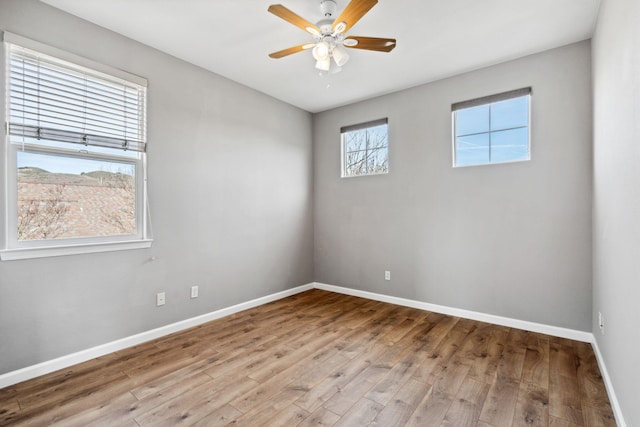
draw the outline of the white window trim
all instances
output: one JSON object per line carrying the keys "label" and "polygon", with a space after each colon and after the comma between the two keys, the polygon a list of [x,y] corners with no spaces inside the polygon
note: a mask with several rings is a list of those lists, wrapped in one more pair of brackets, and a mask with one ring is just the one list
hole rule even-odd
{"label": "white window trim", "polygon": [[[532,94],[531,87],[525,88],[474,99],[453,104],[452,107],[452,168],[462,168],[486,166],[515,163],[519,163],[531,161],[532,157],[531,133],[532,99]],[[481,163],[465,165],[456,165],[456,112],[460,109],[469,108],[477,106],[490,104],[506,100],[522,97],[523,96],[528,96],[528,119],[527,123],[528,139],[528,156],[526,159]]]}
{"label": "white window trim", "polygon": [[32,248],[10,249],[0,251],[0,261],[9,261],[40,258],[95,253],[148,248],[152,246],[153,239],[144,239],[144,240],[96,243],[78,244],[70,246],[56,246]]}
{"label": "white window trim", "polygon": [[[17,186],[16,177],[9,172],[17,170],[15,164],[17,152],[23,145],[9,142],[6,126],[3,126],[2,134],[4,146],[3,150],[5,171],[4,176],[4,239],[0,253],[0,261],[7,261],[81,254],[150,248],[153,241],[149,219],[147,192],[147,177],[146,154],[143,153],[136,158],[129,158],[136,166],[136,190],[141,196],[136,198],[136,221],[139,231],[135,236],[113,236],[95,240],[91,238],[50,240],[47,244],[38,246],[39,241],[17,242],[16,233],[16,217],[10,213],[11,207],[17,206],[15,190]],[[3,42],[14,44],[115,77],[122,79],[147,88],[147,80],[135,75],[44,44],[9,32],[1,33],[4,55],[1,66],[8,67],[8,52]],[[122,157],[98,153],[87,153],[83,151],[82,158],[88,158],[117,161],[130,160]],[[31,151],[45,153],[50,150],[43,146],[32,146],[24,144]],[[3,107],[4,116],[7,112],[8,92]],[[50,151],[65,155],[65,149],[56,149]],[[68,150],[69,156],[78,155],[78,150]],[[6,88],[6,79],[2,86]]]}

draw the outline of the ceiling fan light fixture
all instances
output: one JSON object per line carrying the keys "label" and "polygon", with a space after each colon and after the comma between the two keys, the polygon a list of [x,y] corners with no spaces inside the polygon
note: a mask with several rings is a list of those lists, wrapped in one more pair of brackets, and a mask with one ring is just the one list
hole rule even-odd
{"label": "ceiling fan light fixture", "polygon": [[328,55],[326,58],[317,60],[316,64],[316,68],[322,71],[329,71],[331,64],[330,58]]}
{"label": "ceiling fan light fixture", "polygon": [[333,48],[332,55],[335,62],[338,67],[342,67],[345,63],[346,64],[349,59],[349,55],[344,47],[337,45]]}
{"label": "ceiling fan light fixture", "polygon": [[313,57],[318,61],[327,60],[330,58],[330,52],[329,45],[326,41],[322,41],[317,43],[313,49],[312,52]]}

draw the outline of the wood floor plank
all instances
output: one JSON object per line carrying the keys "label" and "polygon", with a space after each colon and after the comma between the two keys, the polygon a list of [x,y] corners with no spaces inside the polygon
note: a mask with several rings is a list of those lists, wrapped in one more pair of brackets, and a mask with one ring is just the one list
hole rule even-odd
{"label": "wood floor plank", "polygon": [[615,417],[610,407],[606,407],[602,405],[598,405],[597,407],[586,405],[582,405],[582,411],[585,422],[585,427],[615,427],[616,425]]}
{"label": "wood floor plank", "polygon": [[194,423],[188,423],[186,424],[192,427],[201,427],[222,426],[227,425],[242,414],[239,411],[228,404],[226,404],[205,415],[202,419]]}
{"label": "wood floor plank", "polygon": [[286,408],[292,406],[292,403],[300,397],[304,392],[303,390],[289,389],[283,391],[272,398],[257,405],[244,414],[238,410],[239,416],[229,423],[228,426],[244,426],[249,427],[267,425],[271,424],[271,419],[276,417],[277,414]]}
{"label": "wood floor plank", "polygon": [[537,388],[548,390],[549,384],[549,340],[532,333],[528,338],[526,342],[525,358],[523,366],[522,379],[520,380],[524,383],[534,384]]}
{"label": "wood floor plank", "polygon": [[343,415],[363,396],[379,381],[387,375],[390,370],[389,366],[376,364],[369,366],[343,388],[338,390],[328,401],[323,404],[325,408],[336,414]]}
{"label": "wood floor plank", "polygon": [[382,405],[386,405],[400,388],[408,381],[413,374],[417,366],[418,361],[407,360],[403,360],[392,367],[388,374],[377,383],[365,395],[365,397],[381,404]]}
{"label": "wood floor plank", "polygon": [[8,393],[4,396],[0,395],[0,417],[7,419],[11,419],[17,416],[21,409],[16,399],[12,397],[6,397],[10,394]]}
{"label": "wood floor plank", "polygon": [[[574,346],[578,359],[579,364],[576,373],[584,412],[585,407],[594,408],[598,408],[606,419],[613,419],[613,413],[606,415],[611,409],[609,402],[607,391],[605,387],[593,349],[589,343],[574,342]],[[585,414],[585,423],[590,425],[590,423]]]}
{"label": "wood floor plank", "polygon": [[497,426],[511,425],[515,410],[519,388],[519,381],[508,377],[501,377],[497,375],[495,381],[491,386],[480,416],[480,420],[489,424]]}
{"label": "wood floor plank", "polygon": [[484,403],[486,399],[490,386],[484,382],[479,382],[467,376],[467,377],[460,387],[458,392],[452,404],[446,414],[442,424],[443,427],[453,427],[474,426],[478,423]]}
{"label": "wood floor plank", "polygon": [[[428,358],[422,360],[422,362],[415,371],[414,378],[427,383],[433,383],[437,375],[445,368],[447,363],[463,344],[466,338],[474,327],[473,322],[466,319],[461,319],[455,318],[451,328],[446,327],[434,332],[440,333],[440,336],[433,337],[439,340],[432,350],[431,344],[436,344],[436,341],[431,341],[421,348],[428,354]],[[449,323],[445,319],[445,326]]]}
{"label": "wood floor plank", "polygon": [[[197,371],[180,378],[170,377],[165,384],[159,384],[153,388],[154,392],[145,394],[135,402],[130,405],[125,405],[115,408],[111,415],[113,419],[122,419],[135,418],[152,411],[152,410],[205,383],[210,382],[211,377],[200,371]],[[225,386],[219,381],[215,383],[217,387]],[[134,390],[130,393],[134,394]]]}
{"label": "wood floor plank", "polygon": [[526,382],[522,382],[519,389],[517,402],[513,420],[512,426],[523,427],[531,426],[542,427],[549,425],[549,419],[548,390],[540,387],[533,383]]}
{"label": "wood floor plank", "polygon": [[[314,347],[306,349],[307,357],[299,359],[295,364],[264,381],[242,395],[237,397],[232,403],[233,406],[242,412],[246,412],[254,405],[278,393],[281,389],[286,387],[296,379],[305,373],[311,363],[321,363],[324,359],[315,358],[316,354],[311,353],[313,350],[329,344],[337,338],[337,336],[331,335],[326,335],[314,342]],[[323,357],[327,358],[331,356],[328,352],[316,351],[316,353],[322,353]]]}
{"label": "wood floor plank", "polygon": [[506,327],[488,324],[481,324],[477,329],[472,332],[466,341],[465,345],[462,349],[463,354],[470,362],[469,379],[482,382],[488,384],[492,383],[494,377],[500,360],[509,331]]}
{"label": "wood floor plank", "polygon": [[572,423],[580,425],[584,425],[584,418],[582,412],[582,406],[577,379],[560,375],[554,375],[550,377],[549,400],[549,408],[550,414],[557,418],[561,418]]}
{"label": "wood floor plank", "polygon": [[115,426],[166,425],[213,426],[222,425],[267,426],[368,425],[389,427],[409,425],[458,427],[549,426],[564,427],[615,426],[615,420],[593,350],[589,344],[315,289],[250,309],[0,390],[0,426]]}
{"label": "wood floor plank", "polygon": [[549,418],[549,426],[552,427],[581,427],[577,424],[575,424],[560,418],[555,417],[550,415]]}
{"label": "wood floor plank", "polygon": [[320,407],[313,413],[299,424],[298,423],[298,427],[313,427],[332,426],[340,420],[340,416],[322,407]]}
{"label": "wood floor plank", "polygon": [[579,360],[572,342],[555,338],[550,339],[549,392],[549,407],[550,415],[557,417],[578,425],[584,425],[584,418],[582,412],[582,396],[579,390],[578,373]]}
{"label": "wood floor plank", "polygon": [[334,425],[334,427],[341,427],[364,426],[369,425],[385,406],[363,397],[352,406]]}
{"label": "wood floor plank", "polygon": [[351,360],[344,365],[331,371],[327,377],[314,387],[309,390],[297,400],[295,404],[299,407],[309,412],[313,412],[316,410],[358,376],[372,364],[365,355]]}
{"label": "wood floor plank", "polygon": [[454,397],[437,391],[432,387],[422,400],[417,406],[415,410],[405,425],[408,426],[439,426],[443,422],[447,412],[453,403]]}
{"label": "wood floor plank", "polygon": [[132,417],[128,419],[115,413],[118,408],[125,407],[134,404],[137,400],[129,391],[106,402],[102,402],[98,405],[87,409],[77,414],[59,421],[55,423],[56,427],[93,426],[100,426],[118,423],[122,424],[125,419],[129,424],[134,425],[135,421]]}
{"label": "wood floor plank", "polygon": [[[234,398],[259,385],[258,383],[246,377],[240,380],[233,375],[223,379],[212,379],[160,405],[149,412],[134,418],[141,425],[167,426],[178,425],[187,425],[198,421],[225,405]],[[219,385],[224,379],[224,386]]]}
{"label": "wood floor plank", "polygon": [[410,378],[385,406],[373,421],[372,426],[387,427],[404,426],[415,410],[415,409],[429,391],[432,386]]}
{"label": "wood floor plank", "polygon": [[10,417],[4,417],[0,418],[0,425],[16,425],[39,426],[52,425],[65,419],[91,408],[97,407],[127,392],[130,387],[129,383],[124,379],[116,383],[110,382],[107,386],[99,387],[94,386],[89,390],[83,388],[82,392],[73,393],[74,399],[65,394],[48,399],[48,405],[41,405],[27,410],[23,409]]}
{"label": "wood floor plank", "polygon": [[289,405],[269,420],[269,427],[287,427],[299,425],[302,421],[310,416],[310,413],[302,409],[295,405]]}

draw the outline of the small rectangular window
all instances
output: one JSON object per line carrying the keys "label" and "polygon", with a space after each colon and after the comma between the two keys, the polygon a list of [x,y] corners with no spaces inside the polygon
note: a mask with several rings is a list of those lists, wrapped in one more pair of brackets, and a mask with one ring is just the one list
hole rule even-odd
{"label": "small rectangular window", "polygon": [[530,160],[530,141],[529,132],[531,87],[458,103],[452,105],[454,158],[454,167],[522,161]]}
{"label": "small rectangular window", "polygon": [[342,177],[349,177],[388,173],[389,167],[388,140],[388,121],[387,118],[351,126],[341,127],[341,134],[342,156]]}
{"label": "small rectangular window", "polygon": [[6,241],[0,255],[3,260],[147,247],[150,243],[146,225],[146,81],[138,77],[107,67],[5,32],[7,55],[7,163]]}

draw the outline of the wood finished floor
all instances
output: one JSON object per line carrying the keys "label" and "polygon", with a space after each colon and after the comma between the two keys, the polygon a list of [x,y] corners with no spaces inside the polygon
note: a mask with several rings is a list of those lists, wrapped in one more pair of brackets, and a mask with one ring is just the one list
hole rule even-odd
{"label": "wood finished floor", "polygon": [[589,344],[318,290],[312,290],[221,319],[0,390],[0,425],[55,426],[211,426],[226,425],[249,426],[496,426],[615,426],[614,418],[594,354]]}

